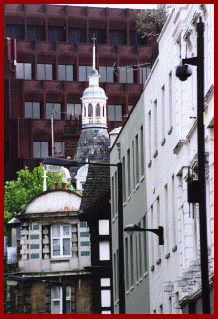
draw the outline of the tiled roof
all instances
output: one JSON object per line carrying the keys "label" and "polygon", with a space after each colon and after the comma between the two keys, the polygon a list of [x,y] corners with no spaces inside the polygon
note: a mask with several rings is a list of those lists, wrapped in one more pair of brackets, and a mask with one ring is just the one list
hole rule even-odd
{"label": "tiled roof", "polygon": [[103,166],[89,165],[89,168],[86,182],[84,188],[81,205],[79,210],[79,214],[83,214],[86,213],[94,207],[105,194],[110,188],[110,167],[108,166]]}

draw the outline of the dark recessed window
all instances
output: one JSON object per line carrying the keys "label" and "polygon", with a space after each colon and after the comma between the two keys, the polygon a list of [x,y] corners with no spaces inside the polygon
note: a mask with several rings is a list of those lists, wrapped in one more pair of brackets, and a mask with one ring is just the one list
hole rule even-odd
{"label": "dark recessed window", "polygon": [[115,44],[121,45],[125,45],[126,43],[126,35],[125,31],[119,30],[110,30],[109,38],[110,40],[110,44],[113,45],[117,45]]}
{"label": "dark recessed window", "polygon": [[54,119],[59,120],[61,119],[61,103],[46,103],[46,119],[51,119],[51,116],[53,113]]}
{"label": "dark recessed window", "polygon": [[12,39],[23,40],[24,40],[24,29],[22,25],[12,25],[8,24],[10,25],[6,25],[6,36]]}
{"label": "dark recessed window", "polygon": [[79,66],[79,81],[88,81],[89,79],[88,77],[92,69],[92,66]]}
{"label": "dark recessed window", "polygon": [[122,105],[108,105],[108,120],[111,121],[122,121]]}
{"label": "dark recessed window", "polygon": [[37,74],[38,80],[53,80],[53,65],[51,64],[37,64]]}
{"label": "dark recessed window", "polygon": [[19,79],[30,79],[31,81],[32,77],[32,64],[30,63],[17,63],[16,70],[16,78]]}
{"label": "dark recessed window", "polygon": [[100,82],[114,82],[114,69],[113,67],[105,66],[99,66]]}
{"label": "dark recessed window", "polygon": [[25,102],[25,118],[41,119],[40,118],[40,102]]}
{"label": "dark recessed window", "polygon": [[48,156],[48,142],[33,142],[33,157],[36,158],[44,158]]}
{"label": "dark recessed window", "polygon": [[69,38],[69,42],[74,43],[86,43],[86,34],[85,29],[77,28],[69,28],[68,32]]}
{"label": "dark recessed window", "polygon": [[90,29],[89,32],[89,43],[93,43],[93,40],[91,39],[95,38],[96,39],[96,43],[101,44],[106,44],[106,31],[103,29]]}
{"label": "dark recessed window", "polygon": [[53,42],[65,42],[65,31],[63,27],[54,27],[50,26],[52,27],[48,27],[48,41]]}
{"label": "dark recessed window", "polygon": [[70,119],[72,117],[79,119],[79,117],[81,114],[81,104],[67,103],[67,119]]}
{"label": "dark recessed window", "polygon": [[58,65],[58,79],[62,81],[73,81],[73,65]]}
{"label": "dark recessed window", "polygon": [[28,25],[27,28],[27,39],[30,41],[45,41],[45,31],[44,27],[40,26]]}
{"label": "dark recessed window", "polygon": [[131,30],[133,31],[130,31],[130,45],[145,45],[143,46],[147,45],[147,40],[146,36],[145,38],[142,38],[142,35],[135,30]]}
{"label": "dark recessed window", "polygon": [[120,70],[120,83],[134,83],[134,74],[133,67],[121,67]]}

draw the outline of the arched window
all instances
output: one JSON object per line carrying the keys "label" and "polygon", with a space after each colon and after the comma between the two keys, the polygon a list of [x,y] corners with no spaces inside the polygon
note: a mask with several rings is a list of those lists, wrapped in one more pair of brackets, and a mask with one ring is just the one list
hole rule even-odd
{"label": "arched window", "polygon": [[96,116],[99,117],[100,117],[100,106],[101,105],[97,104],[96,109]]}
{"label": "arched window", "polygon": [[88,107],[88,117],[93,117],[93,108],[92,104],[89,104]]}

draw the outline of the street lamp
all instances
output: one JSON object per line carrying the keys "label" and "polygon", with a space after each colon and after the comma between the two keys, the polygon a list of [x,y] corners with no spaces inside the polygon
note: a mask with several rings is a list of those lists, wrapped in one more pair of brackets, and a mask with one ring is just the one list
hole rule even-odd
{"label": "street lamp", "polygon": [[155,233],[157,236],[158,234],[159,240],[159,245],[164,245],[164,241],[163,234],[164,228],[162,226],[158,226],[158,229],[148,229],[142,228],[139,226],[135,224],[130,224],[128,225],[124,228],[124,232],[125,231],[129,233],[136,232],[142,232],[149,231]]}
{"label": "street lamp", "polygon": [[70,167],[75,167],[79,165],[93,165],[100,166],[117,167],[118,177],[118,237],[119,259],[119,314],[125,314],[125,292],[124,269],[124,246],[123,242],[124,238],[123,233],[123,207],[122,176],[122,163],[113,164],[109,163],[99,162],[80,162],[72,160],[65,159],[49,156],[45,158],[43,165],[65,166]]}
{"label": "street lamp", "polygon": [[[199,195],[197,201],[199,204],[200,237],[201,265],[202,289],[202,294],[203,314],[210,314],[210,297],[209,280],[208,259],[207,236],[207,228],[206,205],[206,191],[205,168],[205,131],[204,133],[205,125],[204,98],[204,24],[200,16],[200,20],[197,24],[197,57],[182,59],[182,66],[177,67],[176,74],[182,81],[186,80],[190,74],[189,69],[187,65],[192,65],[197,66],[197,129],[198,151],[198,179],[197,186],[199,190],[198,193]],[[181,79],[181,69],[183,70],[184,75]]]}

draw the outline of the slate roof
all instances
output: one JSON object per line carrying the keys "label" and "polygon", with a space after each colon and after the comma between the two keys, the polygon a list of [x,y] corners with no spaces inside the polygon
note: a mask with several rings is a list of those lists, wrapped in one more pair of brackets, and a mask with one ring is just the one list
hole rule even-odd
{"label": "slate roof", "polygon": [[86,182],[84,188],[81,204],[79,211],[79,214],[83,215],[87,213],[96,205],[98,204],[98,203],[110,189],[110,167],[108,166],[101,166],[89,165],[89,168]]}

